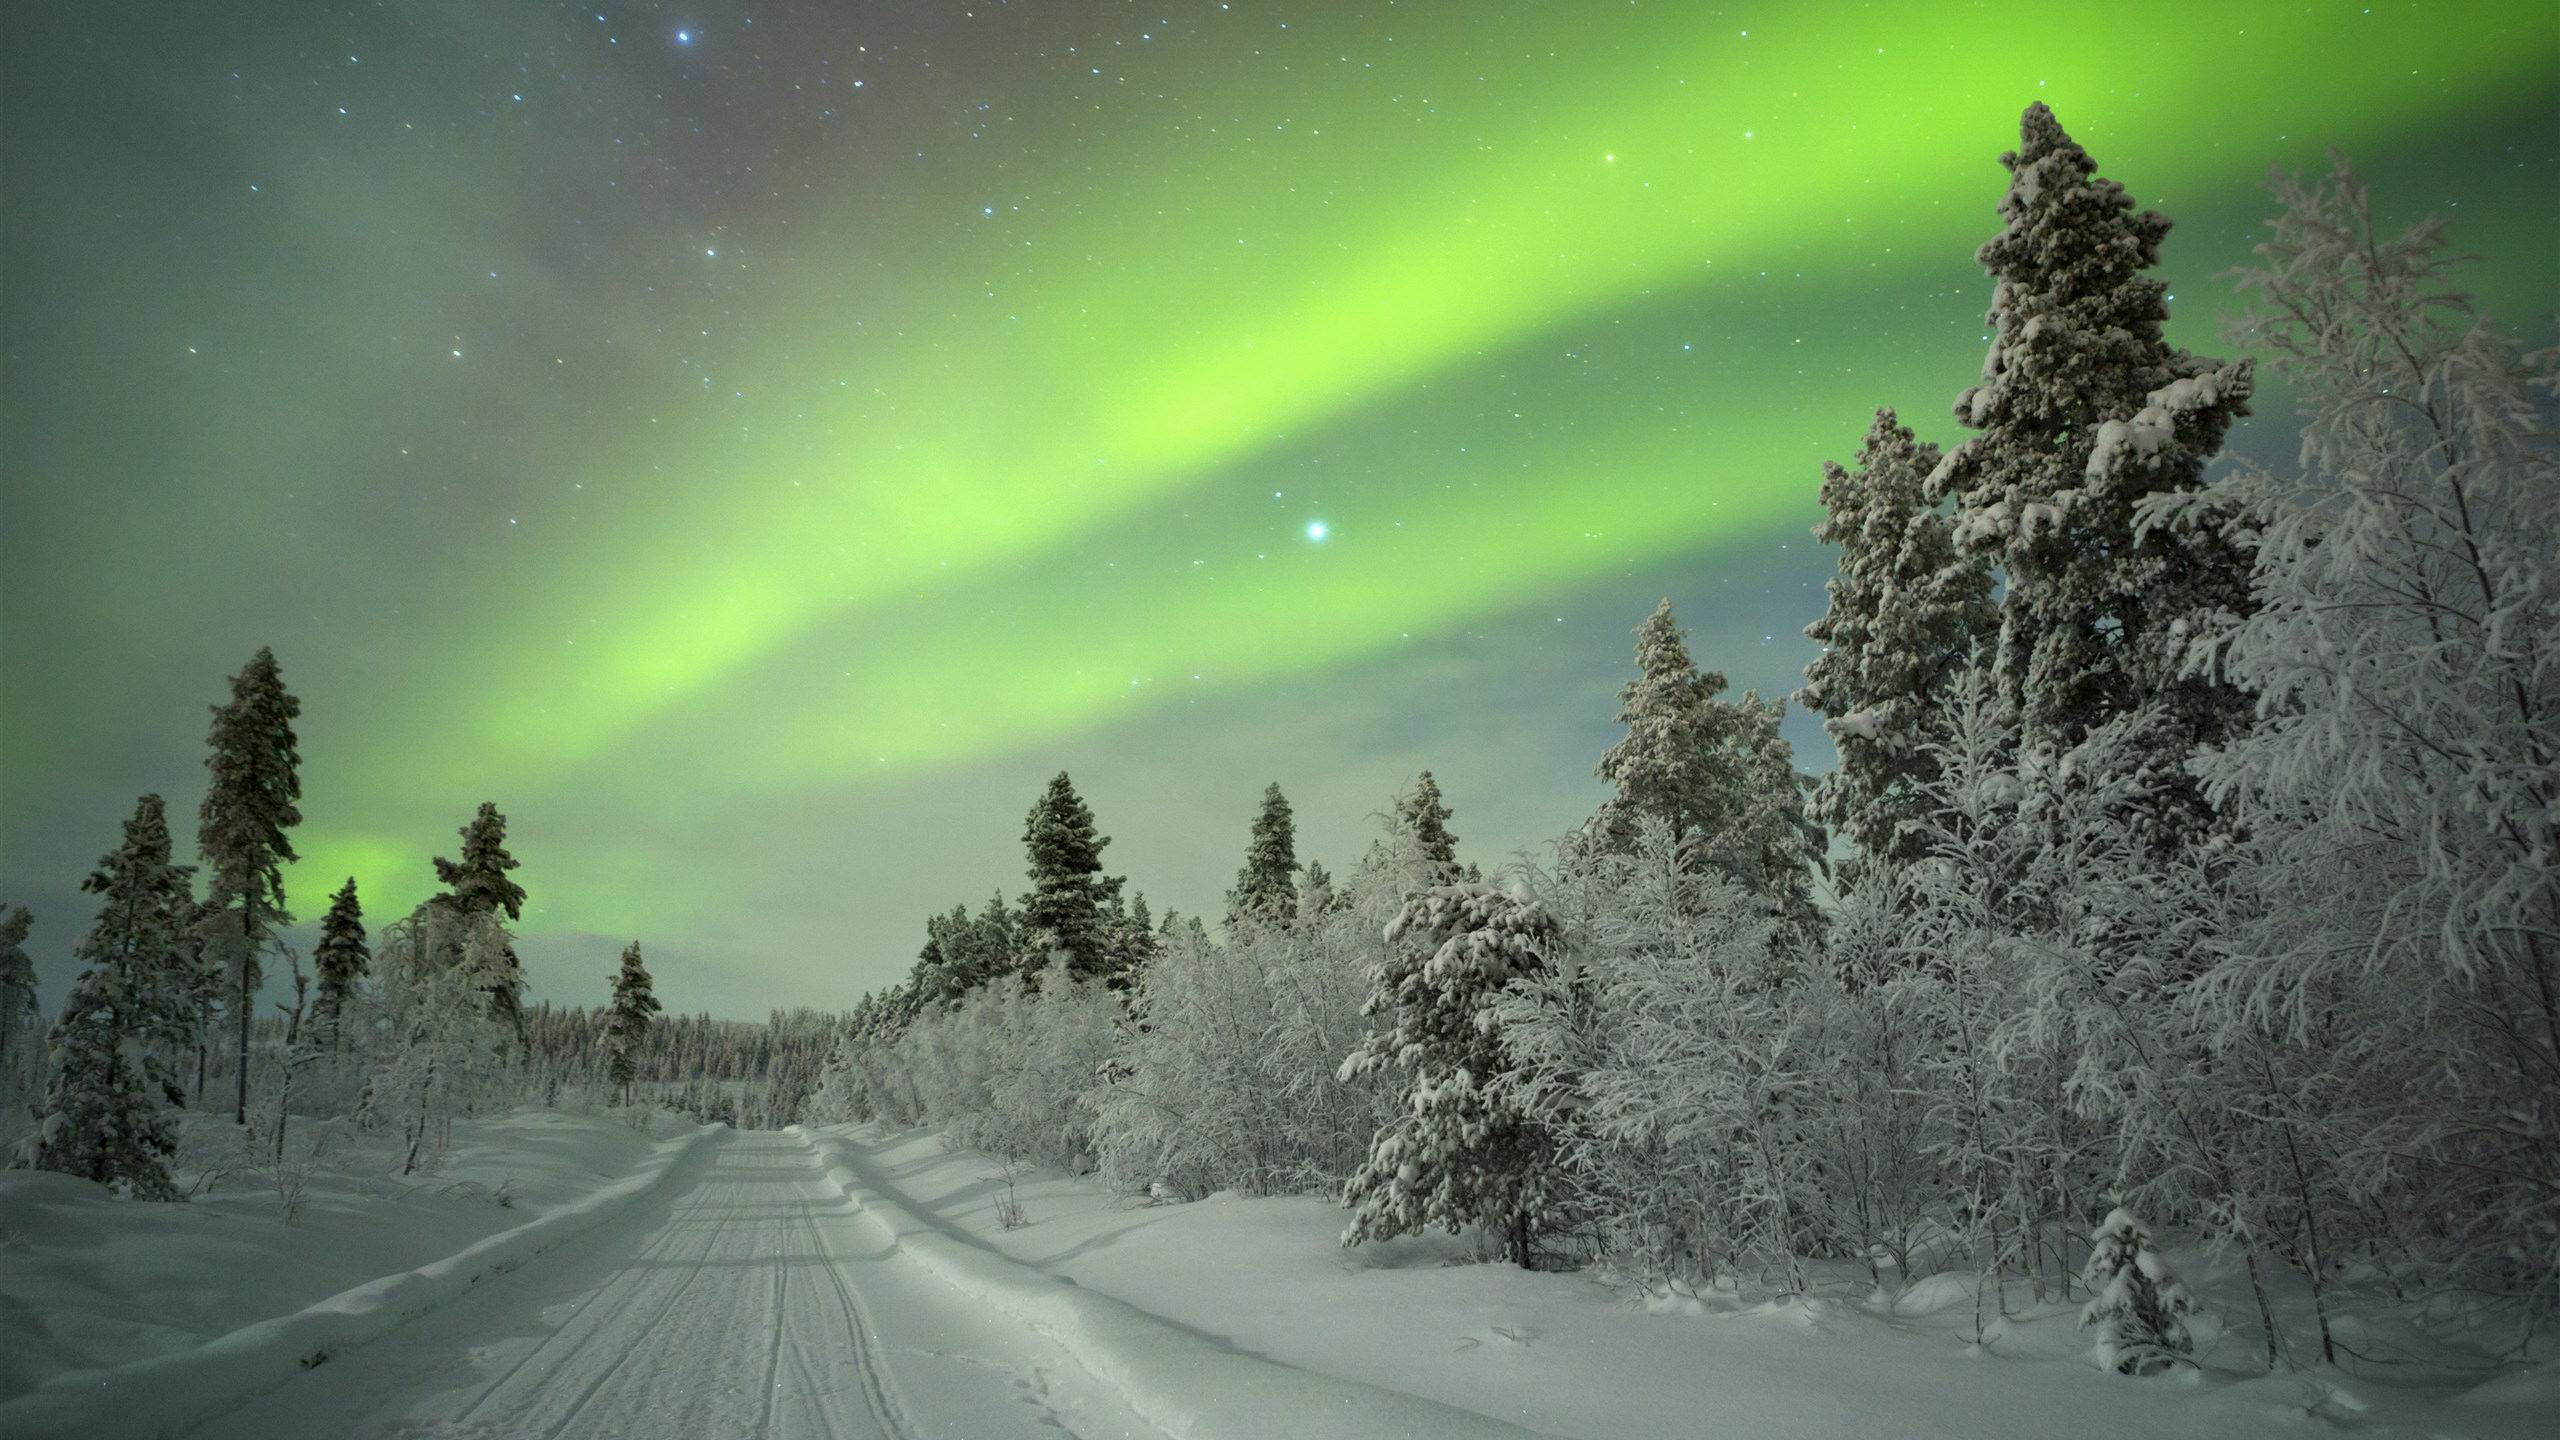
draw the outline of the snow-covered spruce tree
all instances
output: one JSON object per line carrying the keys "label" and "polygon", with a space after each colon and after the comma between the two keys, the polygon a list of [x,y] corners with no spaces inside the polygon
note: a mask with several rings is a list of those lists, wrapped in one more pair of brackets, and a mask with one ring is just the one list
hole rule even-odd
{"label": "snow-covered spruce tree", "polygon": [[967,942],[972,921],[964,905],[955,905],[950,911],[927,917],[926,939],[910,969],[910,981],[930,1004],[954,1004],[978,982],[969,972],[961,953]]}
{"label": "snow-covered spruce tree", "polygon": [[123,1034],[140,1047],[141,1064],[154,1089],[170,1103],[183,1103],[179,1061],[197,1031],[203,990],[196,935],[189,930],[199,913],[190,891],[192,868],[174,863],[164,804],[158,795],[144,795],[123,828],[122,841],[83,882],[82,889],[101,898],[92,928],[74,947],[74,959],[88,967],[105,969],[111,977],[102,1001],[114,1010]]}
{"label": "snow-covered spruce tree", "polygon": [[607,1022],[608,1076],[620,1103],[630,1104],[632,1085],[636,1077],[638,1054],[647,1038],[652,1018],[664,1008],[654,994],[652,977],[643,962],[640,944],[635,940],[626,947],[615,975]]}
{"label": "snow-covered spruce tree", "polygon": [[1818,946],[1822,919],[1813,899],[1813,882],[1823,863],[1823,836],[1805,815],[1804,783],[1778,730],[1783,707],[1747,692],[1736,701],[1721,700],[1725,677],[1695,667],[1667,599],[1636,630],[1639,675],[1622,690],[1619,719],[1628,732],[1601,757],[1596,772],[1617,788],[1586,826],[1584,845],[1593,850],[1622,852],[1632,847],[1644,817],[1659,819],[1676,835],[1699,834],[1698,856],[1762,899],[1779,921],[1783,946],[1801,956]]}
{"label": "snow-covered spruce tree", "polygon": [[263,953],[275,930],[293,921],[285,906],[282,867],[298,859],[286,833],[301,821],[298,745],[292,723],[300,715],[300,701],[285,689],[273,651],[263,646],[231,681],[230,701],[214,708],[206,764],[211,777],[199,813],[198,848],[208,879],[207,905],[224,914],[218,950],[226,971],[226,997],[236,1029],[238,1067],[235,1122],[247,1125],[250,1038]]}
{"label": "snow-covered spruce tree", "polygon": [[1851,839],[1859,856],[1899,865],[1917,857],[1919,844],[1904,831],[1917,817],[1918,787],[1928,780],[1926,741],[1940,716],[1946,679],[1964,665],[1975,644],[1989,640],[1996,623],[1989,568],[1979,556],[1958,556],[1948,518],[1927,499],[1924,482],[1941,458],[1936,446],[1917,439],[1889,408],[1877,410],[1851,470],[1826,461],[1820,498],[1827,515],[1812,531],[1818,541],[1840,547],[1838,574],[1827,584],[1828,610],[1804,632],[1824,649],[1807,667],[1797,701],[1820,715],[1839,755],[1839,766],[1815,787],[1811,811],[1821,823]]}
{"label": "snow-covered spruce tree", "polygon": [[1024,951],[1024,941],[1016,913],[1000,891],[993,893],[960,938],[962,947],[949,957],[949,962],[970,988],[1018,973]]}
{"label": "snow-covered spruce tree", "polygon": [[1319,923],[1335,909],[1338,899],[1333,878],[1321,863],[1309,860],[1300,879],[1294,902],[1295,923],[1303,925]]}
{"label": "snow-covered spruce tree", "polygon": [[1142,891],[1133,895],[1124,909],[1115,893],[1106,934],[1111,963],[1107,977],[1110,989],[1124,992],[1134,987],[1147,969],[1161,953],[1164,945],[1156,929],[1156,921]]}
{"label": "snow-covered spruce tree", "polygon": [[2091,1233],[2092,1250],[2081,1276],[2094,1296],[2082,1309],[2081,1326],[2098,1330],[2094,1353],[2100,1365],[2122,1375],[2146,1375],[2166,1369],[2191,1356],[2195,1343],[2185,1317],[2197,1313],[2195,1301],[2155,1249],[2149,1229],[2129,1211],[2117,1207]]}
{"label": "snow-covered spruce tree", "polygon": [[2161,499],[2145,517],[2173,534],[2235,525],[2257,536],[2253,605],[2199,638],[2188,659],[2259,694],[2257,726],[2197,763],[2212,794],[2257,842],[2255,928],[2224,945],[2191,1002],[2230,1054],[2310,1052],[2370,1084],[2309,1098],[2308,1110],[2336,1119],[2340,1146],[2319,1169],[2339,1192],[2332,1220],[2356,1218],[2401,1285],[2515,1297],[2545,1320],[2560,1306],[2560,896],[2560,457],[2548,419],[2560,352],[2524,353],[2455,291],[2439,222],[2378,234],[2366,190],[2342,161],[2324,181],[2276,180],[2282,211],[2240,286],[2260,302],[2236,330],[2297,392],[2306,424],[2297,472],[2243,469],[2201,500]]}
{"label": "snow-covered spruce tree", "polygon": [[355,877],[350,876],[334,896],[322,921],[313,957],[318,981],[312,1016],[313,1029],[320,1043],[331,1050],[339,1049],[341,1021],[351,995],[369,968],[370,954]]}
{"label": "snow-covered spruce tree", "polygon": [[1413,896],[1385,930],[1386,954],[1372,970],[1372,991],[1363,1013],[1391,1017],[1391,1028],[1371,1031],[1337,1071],[1345,1082],[1393,1068],[1404,1072],[1406,1112],[1374,1136],[1368,1156],[1344,1188],[1344,1203],[1357,1211],[1342,1240],[1347,1246],[1437,1226],[1453,1231],[1479,1224],[1513,1262],[1527,1269],[1538,1259],[1538,1239],[1559,1186],[1553,1134],[1525,1108],[1512,1086],[1495,1001],[1513,979],[1536,974],[1560,958],[1561,931],[1543,908],[1481,884],[1445,884]]}
{"label": "snow-covered spruce tree", "polygon": [[1398,795],[1393,812],[1401,828],[1417,844],[1431,874],[1428,883],[1435,885],[1454,883],[1463,873],[1455,857],[1456,836],[1446,828],[1453,812],[1445,804],[1433,773],[1426,769],[1419,774],[1410,789]]}
{"label": "snow-covered spruce tree", "polygon": [[1119,877],[1103,877],[1100,854],[1110,841],[1097,833],[1093,814],[1077,793],[1066,771],[1055,776],[1027,816],[1024,840],[1032,889],[1024,900],[1019,920],[1028,940],[1039,946],[1042,956],[1062,952],[1079,978],[1103,975],[1109,968],[1101,917],[1105,902],[1121,888]]}
{"label": "snow-covered spruce tree", "polygon": [[[458,832],[462,841],[460,860],[434,857],[435,872],[447,891],[426,903],[450,912],[458,921],[488,920],[485,928],[467,923],[438,928],[458,939],[492,932],[500,938],[501,952],[491,964],[483,966],[484,1002],[491,1016],[518,1034],[522,1033],[522,971],[502,922],[519,920],[527,892],[508,875],[520,864],[505,848],[506,817],[490,802],[482,802],[473,819]],[[448,963],[463,963],[457,951]]]}
{"label": "snow-covered spruce tree", "polygon": [[1260,809],[1252,824],[1245,861],[1227,898],[1226,929],[1231,937],[1241,936],[1249,927],[1286,922],[1293,915],[1296,899],[1296,873],[1301,867],[1295,856],[1293,819],[1289,803],[1275,781],[1266,788]]}
{"label": "snow-covered spruce tree", "polygon": [[33,963],[24,946],[32,927],[32,912],[23,905],[0,906],[0,1094],[6,1094],[27,1045],[27,1038],[40,1021]]}
{"label": "snow-covered spruce tree", "polygon": [[[2167,284],[2149,275],[2171,222],[2154,212],[2136,213],[2121,184],[2096,176],[2094,163],[2040,102],[2024,112],[2020,148],[2001,156],[2012,177],[1999,208],[2004,227],[1976,256],[1995,282],[1988,322],[1994,333],[1979,382],[1957,397],[1955,417],[1980,433],[1949,452],[1928,480],[1928,499],[1955,498],[1953,539],[1961,555],[1997,564],[2004,581],[1996,662],[2005,698],[2018,709],[2025,743],[2061,749],[2148,697],[2164,705],[2159,769],[2173,773],[2189,752],[2235,734],[2248,719],[2246,696],[2184,666],[2185,639],[2201,618],[2246,609],[2247,552],[2227,532],[2136,530],[2135,509],[2149,495],[2195,490],[2252,390],[2250,366],[2191,355],[2165,343]],[[2189,791],[2153,839],[2172,846],[2201,809]]]}
{"label": "snow-covered spruce tree", "polygon": [[23,1144],[20,1159],[29,1166],[90,1179],[143,1200],[182,1200],[166,1167],[175,1147],[175,1127],[149,1092],[157,1082],[147,1077],[124,981],[112,964],[93,964],[78,978],[52,1030],[50,1069],[34,1132]]}

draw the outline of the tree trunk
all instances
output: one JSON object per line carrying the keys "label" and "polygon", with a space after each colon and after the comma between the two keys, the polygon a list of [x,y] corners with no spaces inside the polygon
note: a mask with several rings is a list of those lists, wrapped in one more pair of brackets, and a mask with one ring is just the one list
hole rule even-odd
{"label": "tree trunk", "polygon": [[237,998],[238,1028],[238,1069],[236,1093],[235,1123],[244,1127],[248,1124],[246,1111],[251,1031],[253,1020],[251,985],[252,912],[245,903],[242,912],[242,949],[238,958],[240,986]]}

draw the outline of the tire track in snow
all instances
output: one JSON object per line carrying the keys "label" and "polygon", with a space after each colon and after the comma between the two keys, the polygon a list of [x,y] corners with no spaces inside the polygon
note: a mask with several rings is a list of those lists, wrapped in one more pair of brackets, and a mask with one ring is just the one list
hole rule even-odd
{"label": "tire track in snow", "polygon": [[[907,1414],[890,1376],[868,1310],[846,1281],[837,1260],[817,1222],[815,1201],[802,1204],[800,1213],[816,1245],[818,1258],[835,1294],[865,1398],[885,1440],[915,1440],[919,1433]],[[822,1188],[824,1171],[815,1147],[803,1137],[801,1143],[810,1165],[817,1170]]]}
{"label": "tire track in snow", "polygon": [[[651,1318],[632,1335],[633,1343],[627,1344],[585,1384],[562,1417],[544,1431],[545,1440],[559,1440],[640,1348],[639,1342],[653,1334],[707,1270],[709,1255],[743,1206],[735,1187],[730,1187],[732,1198],[728,1207],[712,1225],[701,1252],[693,1257],[685,1276]],[[586,1346],[584,1341],[562,1360],[564,1365]],[[599,1325],[587,1338],[603,1333],[609,1326]]]}
{"label": "tire track in snow", "polygon": [[768,1437],[773,1435],[780,1366],[789,1322],[788,1302],[791,1259],[787,1243],[777,1252],[770,1342],[763,1391],[763,1409],[757,1433]]}
{"label": "tire track in snow", "polygon": [[[582,1298],[567,1317],[449,1422],[456,1425],[466,1424],[524,1370],[551,1350],[602,1297],[615,1289],[618,1281],[638,1266],[656,1261],[673,1248],[710,1202],[709,1186],[696,1186],[693,1199],[680,1216],[663,1228],[620,1272]],[[589,1327],[559,1359],[561,1365],[568,1363],[605,1327],[602,1317],[595,1326]]]}

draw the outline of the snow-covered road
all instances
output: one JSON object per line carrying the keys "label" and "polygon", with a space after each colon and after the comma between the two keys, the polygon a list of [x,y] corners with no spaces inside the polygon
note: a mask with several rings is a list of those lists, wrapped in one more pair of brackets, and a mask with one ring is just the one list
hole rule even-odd
{"label": "snow-covered road", "polygon": [[361,1437],[822,1437],[826,1440],[919,1440],[924,1437],[1156,1436],[1121,1399],[1040,1334],[974,1306],[903,1259],[881,1233],[826,1190],[815,1151],[797,1134],[731,1134],[697,1152],[655,1195],[612,1222],[386,1337],[336,1357],[198,1432],[241,1440]]}

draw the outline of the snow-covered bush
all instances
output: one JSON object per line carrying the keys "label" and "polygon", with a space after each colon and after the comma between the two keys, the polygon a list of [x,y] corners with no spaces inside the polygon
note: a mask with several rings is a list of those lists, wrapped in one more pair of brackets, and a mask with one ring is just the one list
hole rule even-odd
{"label": "snow-covered bush", "polygon": [[2080,1325],[2098,1330],[2093,1353],[2102,1366],[2127,1376],[2155,1373],[2189,1357],[2196,1346],[2186,1318],[2198,1311],[2193,1298],[2163,1260],[2147,1227],[2129,1211],[2117,1207],[2091,1233],[2092,1252],[2081,1275],[2093,1296],[2082,1309]]}
{"label": "snow-covered bush", "polygon": [[1815,1184],[1811,1153],[1800,1142],[1798,1119],[1812,1088],[1786,1002],[1773,988],[1775,916],[1704,857],[1697,832],[1675,841],[1666,822],[1649,816],[1636,827],[1629,851],[1582,857],[1542,887],[1569,923],[1570,948],[1554,963],[1515,981],[1492,1005],[1493,1025],[1518,1072],[1510,1091],[1555,1141],[1559,1174],[1601,1260],[1642,1282],[1697,1289],[1747,1265],[1802,1290],[1803,1199]]}
{"label": "snow-covered bush", "polygon": [[1374,866],[1297,923],[1248,925],[1224,948],[1200,936],[1178,937],[1146,968],[1136,995],[1137,1019],[1117,1060],[1114,1081],[1099,1092],[1096,1134],[1104,1176],[1123,1191],[1199,1196],[1228,1188],[1251,1194],[1337,1193],[1399,1103],[1395,1091],[1375,1077],[1338,1075],[1338,1063],[1368,1032],[1362,1010],[1382,928],[1400,901],[1397,876]]}
{"label": "snow-covered bush", "polygon": [[926,1005],[896,1030],[858,1025],[847,1032],[829,1061],[811,1104],[812,1118],[827,1121],[866,1118],[896,1126],[931,1124],[943,1127],[952,1143],[1014,1159],[1081,1172],[1094,1168],[1092,1090],[1118,1042],[1124,1012],[1119,996],[1101,979],[1082,979],[1055,962],[1028,980],[999,981],[975,989],[956,1005]]}
{"label": "snow-covered bush", "polygon": [[384,931],[374,959],[376,983],[354,1011],[366,1076],[355,1119],[362,1127],[397,1126],[404,1142],[404,1172],[422,1167],[444,1146],[452,1121],[496,1100],[498,1084],[517,1051],[513,1027],[491,1015],[490,992],[513,975],[515,965],[507,934],[494,915],[429,904]]}

